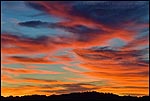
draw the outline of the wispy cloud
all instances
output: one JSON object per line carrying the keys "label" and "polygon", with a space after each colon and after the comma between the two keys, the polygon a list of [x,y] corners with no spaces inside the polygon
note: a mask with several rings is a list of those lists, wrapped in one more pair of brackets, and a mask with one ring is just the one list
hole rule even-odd
{"label": "wispy cloud", "polygon": [[3,72],[4,72],[16,75],[25,74],[61,74],[61,72],[50,71],[44,70],[28,69],[22,68],[23,69],[13,68],[8,68],[4,67],[3,69],[2,67]]}

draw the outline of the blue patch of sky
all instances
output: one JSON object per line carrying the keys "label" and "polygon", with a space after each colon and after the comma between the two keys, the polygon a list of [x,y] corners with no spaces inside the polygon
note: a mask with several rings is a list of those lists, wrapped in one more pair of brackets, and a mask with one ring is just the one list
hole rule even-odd
{"label": "blue patch of sky", "polygon": [[109,40],[109,42],[108,42],[110,46],[115,47],[121,47],[127,44],[123,41],[117,38],[112,38],[114,39]]}
{"label": "blue patch of sky", "polygon": [[74,57],[71,55],[73,54],[69,52],[73,50],[72,48],[64,48],[56,52],[55,53],[54,55],[58,56],[67,55],[71,57]]}
{"label": "blue patch of sky", "polygon": [[11,68],[24,68],[25,66],[21,64],[17,63],[18,64],[3,64],[4,67]]}
{"label": "blue patch of sky", "polygon": [[30,64],[29,68],[31,66],[39,67],[35,69],[39,70],[47,70],[51,71],[64,72],[64,71],[61,67],[65,65],[62,64]]}
{"label": "blue patch of sky", "polygon": [[42,16],[40,15],[41,16],[36,16],[32,17],[32,15],[40,14],[41,12],[37,10],[30,8],[26,6],[25,5],[23,1],[22,2],[18,2],[19,1],[15,2],[2,2],[2,28],[1,26],[2,30],[0,31],[4,32],[8,32],[19,33],[29,37],[33,37],[33,38],[45,35],[47,36],[52,35],[60,34],[64,34],[68,33],[60,29],[41,28],[33,28],[20,26],[17,24],[18,22],[33,21],[40,21],[38,20],[45,22],[54,22],[52,23],[62,21],[64,20],[56,17],[55,17],[44,14]]}
{"label": "blue patch of sky", "polygon": [[40,79],[45,80],[43,79],[48,80],[60,80],[66,82],[64,81],[68,81],[68,78],[77,78],[81,77],[81,76],[77,74],[78,75],[72,75],[72,73],[71,73],[67,72],[69,73],[55,74],[31,74],[25,75],[27,74],[22,74],[18,77],[21,78],[33,78]]}
{"label": "blue patch of sky", "polygon": [[[77,56],[75,54],[72,50],[74,49],[70,48],[65,48],[63,49],[58,51],[53,55],[60,56],[66,55],[70,57],[73,61],[67,63],[71,64],[72,65],[68,67],[75,69],[76,69],[80,71],[86,71],[87,69],[80,68],[80,67],[75,64],[80,64],[81,62],[81,61],[76,59],[75,57]],[[53,60],[58,61],[58,59],[55,59]],[[60,61],[61,61],[61,60],[60,59]],[[65,67],[65,64],[64,65]]]}
{"label": "blue patch of sky", "polygon": [[31,86],[31,85],[35,86],[34,85],[36,86],[38,84],[26,82],[21,83],[23,82],[18,82],[17,84],[15,83],[16,84],[5,82],[0,83],[3,84],[0,86],[5,87],[17,87],[29,85]]}
{"label": "blue patch of sky", "polygon": [[18,87],[18,85],[6,82],[2,81],[1,83],[1,87]]}
{"label": "blue patch of sky", "polygon": [[149,28],[145,28],[139,31],[137,36],[135,37],[140,37],[149,35]]}

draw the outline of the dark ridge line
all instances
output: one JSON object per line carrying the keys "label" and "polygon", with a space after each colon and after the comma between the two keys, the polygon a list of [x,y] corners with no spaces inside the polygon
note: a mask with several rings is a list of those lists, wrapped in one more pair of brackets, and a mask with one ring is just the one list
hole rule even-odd
{"label": "dark ridge line", "polygon": [[20,96],[16,96],[12,97],[14,96],[5,97],[1,96],[1,100],[4,101],[8,100],[23,101],[34,101],[32,100],[39,101],[56,101],[60,100],[63,101],[61,100],[74,101],[149,101],[149,96],[144,96],[140,97],[132,96],[128,95],[130,96],[121,96],[111,93],[102,93],[94,91],[90,91],[92,92],[79,92],[67,94],[55,95],[45,96],[47,95],[26,95],[19,97]]}

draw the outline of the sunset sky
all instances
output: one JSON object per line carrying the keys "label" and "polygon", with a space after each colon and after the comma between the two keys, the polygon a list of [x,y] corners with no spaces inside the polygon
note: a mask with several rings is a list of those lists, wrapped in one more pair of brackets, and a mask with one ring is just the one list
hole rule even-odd
{"label": "sunset sky", "polygon": [[149,89],[149,48],[149,2],[145,1],[119,1],[67,1],[27,1],[2,1],[1,4],[2,8],[1,13],[1,54],[1,94],[4,96],[19,96],[35,94],[43,95],[60,94],[76,92],[93,91],[114,93],[120,95],[129,95],[138,96],[149,95],[148,89]]}

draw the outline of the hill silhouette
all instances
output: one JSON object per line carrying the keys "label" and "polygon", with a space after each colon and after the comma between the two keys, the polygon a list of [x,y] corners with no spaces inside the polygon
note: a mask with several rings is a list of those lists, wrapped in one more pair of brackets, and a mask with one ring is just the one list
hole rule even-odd
{"label": "hill silhouette", "polygon": [[61,100],[68,101],[149,101],[149,96],[138,97],[130,96],[120,96],[115,94],[109,93],[101,93],[93,91],[92,92],[72,93],[69,94],[55,95],[48,96],[44,95],[27,95],[19,97],[20,96],[12,97],[14,96],[5,97],[1,96],[1,100],[4,101],[10,100],[15,101],[56,101],[60,100],[63,101]]}

